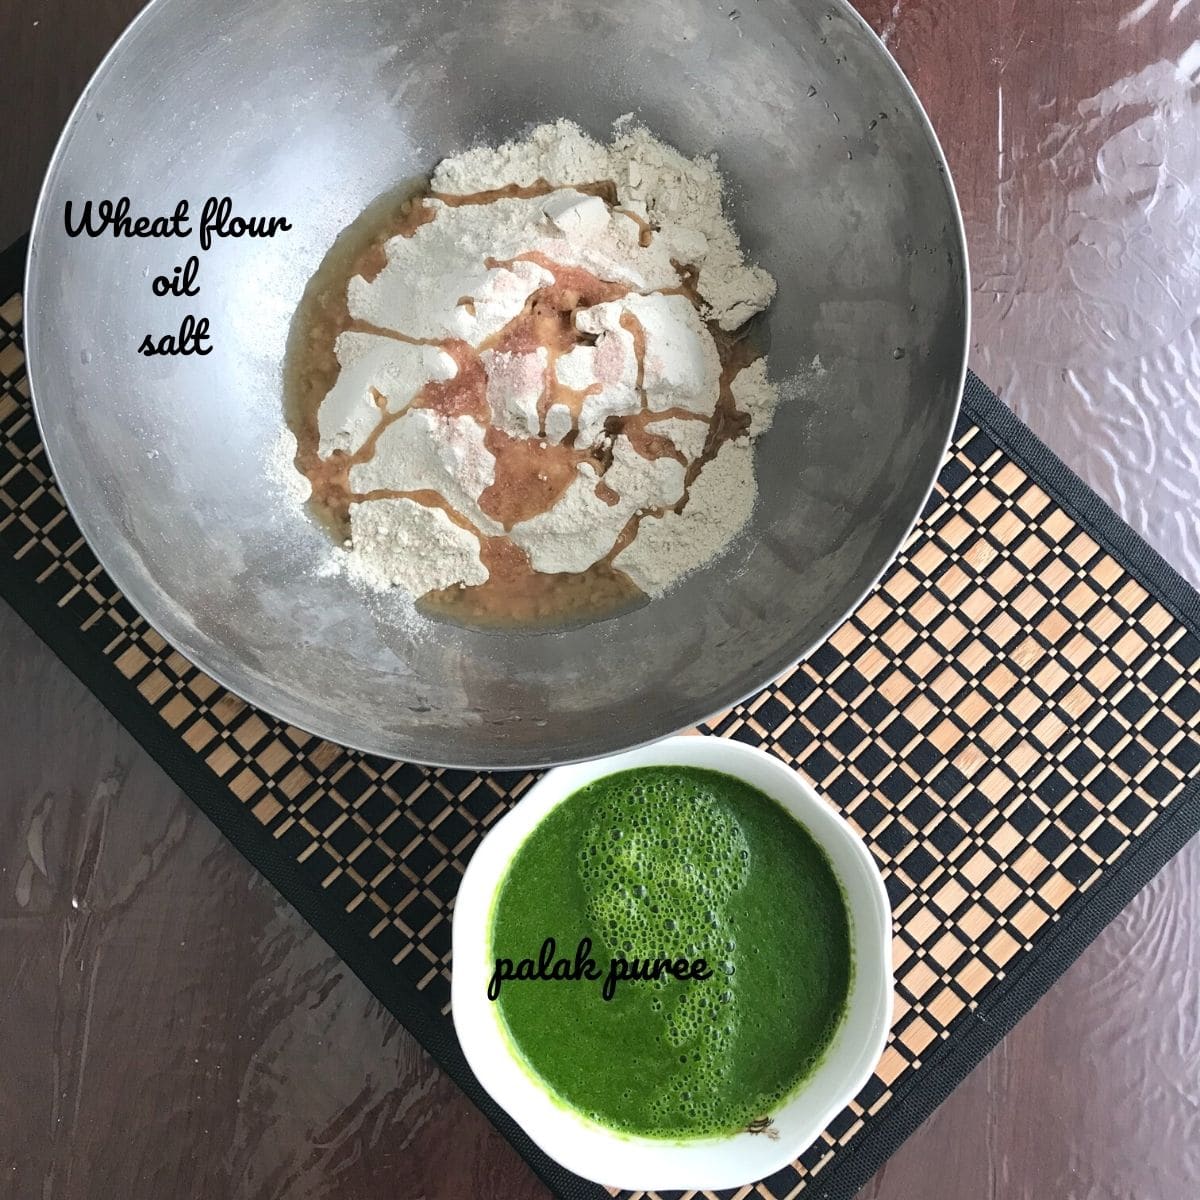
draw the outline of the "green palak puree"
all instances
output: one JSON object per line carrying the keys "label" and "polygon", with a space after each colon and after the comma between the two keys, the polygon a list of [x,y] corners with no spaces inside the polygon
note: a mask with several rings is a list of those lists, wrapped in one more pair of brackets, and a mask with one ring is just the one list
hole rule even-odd
{"label": "green palak puree", "polygon": [[657,767],[622,772],[595,781],[567,798],[537,825],[514,856],[495,900],[492,929],[493,957],[536,960],[546,938],[554,937],[558,956],[573,958],[580,939],[591,938],[593,959],[606,977],[611,959],[704,958],[714,973],[702,982],[671,977],[619,983],[610,1002],[602,998],[602,984],[585,980],[509,980],[496,1000],[511,1041],[533,1075],[561,1102],[611,1129],[647,1137],[686,1138],[733,1131],[766,1116],[809,1075],[828,1046],[845,1010],[852,972],[849,920],[841,889],[828,860],[806,830],[780,805],[750,785],[722,773],[687,767]]}

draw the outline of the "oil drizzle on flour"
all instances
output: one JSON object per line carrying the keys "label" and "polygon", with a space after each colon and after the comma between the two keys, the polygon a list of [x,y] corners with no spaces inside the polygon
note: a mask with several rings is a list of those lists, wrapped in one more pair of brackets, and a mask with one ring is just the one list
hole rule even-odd
{"label": "oil drizzle on flour", "polygon": [[[572,625],[608,616],[645,602],[647,596],[612,562],[632,541],[644,515],[663,516],[663,507],[635,511],[607,553],[585,571],[549,573],[533,570],[528,554],[507,535],[514,526],[552,510],[585,467],[596,474],[595,495],[604,505],[615,506],[621,498],[604,477],[612,463],[614,441],[623,436],[644,460],[672,459],[684,468],[684,491],[674,510],[686,508],[689,485],[729,440],[745,436],[751,419],[737,408],[731,385],[740,370],[760,356],[743,331],[727,332],[714,320],[705,321],[720,360],[719,398],[710,418],[680,406],[652,409],[646,394],[647,334],[632,311],[623,311],[618,324],[633,344],[639,409],[605,419],[602,437],[590,445],[577,444],[586,403],[602,389],[598,382],[576,389],[559,380],[559,361],[580,347],[595,347],[598,336],[577,327],[578,312],[645,294],[624,283],[603,279],[582,265],[558,262],[538,250],[485,262],[489,269],[530,262],[551,278],[531,293],[519,312],[475,347],[463,339],[418,337],[351,316],[347,295],[351,278],[374,281],[387,266],[389,241],[412,236],[445,209],[546,196],[560,189],[542,179],[461,195],[432,191],[426,181],[412,181],[369,207],[337,240],[307,288],[292,326],[285,368],[286,414],[297,441],[296,466],[312,483],[311,509],[341,545],[349,537],[351,505],[384,498],[403,499],[441,509],[455,524],[476,534],[488,582],[427,593],[420,602],[426,612],[471,625],[538,627]],[[478,510],[495,525],[484,530],[432,488],[354,490],[351,470],[372,460],[383,432],[410,412],[422,408],[448,419],[469,418],[484,428],[483,443],[494,461],[494,478],[479,496]],[[417,346],[435,346],[453,360],[457,371],[450,379],[430,379],[405,406],[390,412],[385,396],[375,393],[379,420],[359,447],[322,454],[318,410],[342,370],[335,348],[340,335],[348,332],[386,337]],[[493,422],[485,354],[513,356],[545,354],[544,373],[532,436],[521,437]],[[610,179],[571,184],[571,188],[635,222],[641,247],[650,247],[657,231],[652,218],[617,203],[618,189]],[[656,425],[663,421],[702,421],[707,424],[701,455],[691,461]],[[656,293],[686,297],[699,314],[705,312],[695,265],[672,260],[678,282]],[[474,316],[477,297],[463,294],[456,303]],[[549,437],[548,421],[570,425]]]}

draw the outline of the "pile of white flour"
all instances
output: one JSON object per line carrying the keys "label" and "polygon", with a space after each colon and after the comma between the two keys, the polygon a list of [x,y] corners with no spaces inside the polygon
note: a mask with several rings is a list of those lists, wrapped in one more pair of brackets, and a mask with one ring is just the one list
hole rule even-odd
{"label": "pile of white flour", "polygon": [[[386,243],[386,264],[373,279],[352,278],[347,295],[350,317],[381,332],[345,332],[335,346],[342,371],[319,409],[320,453],[359,451],[385,413],[403,414],[386,426],[370,458],[352,467],[349,480],[354,493],[409,493],[363,499],[350,507],[351,544],[339,554],[346,572],[378,589],[398,588],[414,596],[453,585],[470,586],[487,580],[480,538],[505,535],[523,549],[537,572],[581,572],[608,556],[632,516],[641,515],[636,538],[612,561],[646,593],[659,594],[722,551],[746,523],[756,499],[752,441],[769,427],[778,396],[761,359],[740,371],[730,384],[736,407],[750,419],[745,434],[725,443],[685,489],[685,478],[703,452],[720,395],[721,365],[709,322],[734,331],[772,301],[776,283],[763,269],[745,262],[736,235],[722,214],[722,180],[712,159],[688,159],[641,128],[619,123],[611,145],[599,144],[566,120],[537,128],[523,141],[469,151],[440,163],[431,180],[436,216],[410,234]],[[584,461],[553,507],[506,529],[481,509],[480,498],[495,480],[495,460],[485,441],[487,423],[540,449],[566,440],[578,450],[594,449],[603,469]],[[575,327],[588,337],[553,363],[545,348],[511,353],[482,346],[524,311],[531,295],[555,281],[546,265],[582,268],[602,281],[630,289],[620,298],[578,310]],[[447,349],[457,341],[480,353],[491,422],[409,405],[430,382],[453,381],[460,368]],[[608,420],[646,412],[646,431],[668,439],[679,454],[647,459],[626,436],[605,432]],[[533,191],[541,180],[555,188],[546,194],[455,204],[438,200],[511,187]],[[539,408],[552,382],[580,397],[576,413],[562,403]],[[694,267],[701,311],[680,291],[680,265]],[[616,185],[616,205],[574,187],[604,181]],[[439,494],[463,523],[410,494]],[[634,331],[643,339],[640,369]]]}

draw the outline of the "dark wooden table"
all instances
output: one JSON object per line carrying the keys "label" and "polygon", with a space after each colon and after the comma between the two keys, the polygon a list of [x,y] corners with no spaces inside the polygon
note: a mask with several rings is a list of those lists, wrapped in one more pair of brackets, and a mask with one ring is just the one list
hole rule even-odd
{"label": "dark wooden table", "polygon": [[[547,1196],[533,1174],[413,1042],[8,608],[0,608],[0,1175],[0,1195],[18,1198],[321,1197],[448,1200]],[[1008,0],[988,5],[935,0],[870,0],[860,6],[909,74],[945,144],[964,207],[974,268],[974,368],[1193,582],[1200,582],[1200,255],[1200,101],[1200,22],[1195,0]],[[898,1200],[1095,1197],[1184,1200],[1200,1195],[1200,844],[1193,842],[1100,937],[1024,1021],[890,1161],[863,1195]],[[140,0],[0,0],[7,124],[0,145],[0,246],[24,232],[56,133],[87,77]]]}

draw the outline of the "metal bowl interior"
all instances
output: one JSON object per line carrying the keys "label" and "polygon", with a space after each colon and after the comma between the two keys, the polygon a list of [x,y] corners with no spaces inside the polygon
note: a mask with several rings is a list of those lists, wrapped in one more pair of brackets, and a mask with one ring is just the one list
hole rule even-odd
{"label": "metal bowl interior", "polygon": [[[612,752],[690,725],[755,690],[818,642],[862,596],[897,550],[926,498],[955,418],[964,369],[968,306],[962,226],[944,162],[918,101],[879,42],[845,3],[760,0],[733,19],[706,0],[447,0],[422,6],[339,0],[155,0],[119,41],[83,95],[58,147],[35,222],[27,292],[28,351],[36,409],[57,481],[88,540],[124,594],[166,638],[228,688],[288,722],[359,749],[420,762],[495,767],[562,762]],[[611,620],[559,633],[502,633],[398,622],[344,580],[319,576],[328,535],[282,499],[263,462],[281,427],[281,363],[291,315],[307,281],[338,232],[375,197],[472,143],[505,141],[541,121],[568,116],[599,137],[627,111],[687,153],[715,151],[730,182],[730,208],[751,255],[777,277],[780,291],[766,321],[773,375],[787,380],[819,355],[826,371],[789,398],[757,452],[760,498],[752,526],[730,552],[657,602]],[[134,213],[170,214],[178,200],[230,195],[240,215],[286,215],[294,229],[271,239],[222,239],[202,254],[196,299],[153,298],[150,281],[199,250],[195,240],[67,237],[64,202],[126,196]],[[202,357],[143,358],[135,352],[145,333],[174,331],[187,311],[211,319],[214,352]]]}

